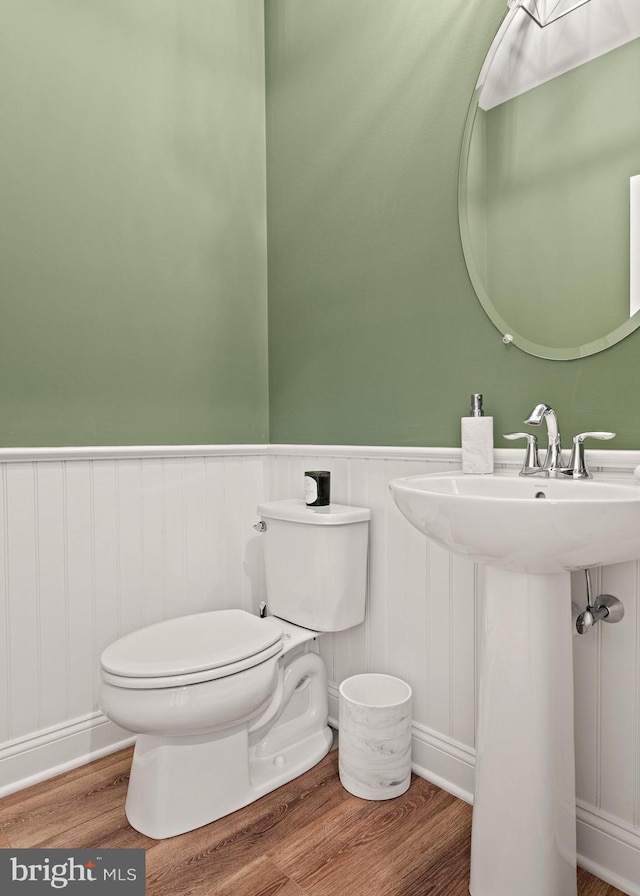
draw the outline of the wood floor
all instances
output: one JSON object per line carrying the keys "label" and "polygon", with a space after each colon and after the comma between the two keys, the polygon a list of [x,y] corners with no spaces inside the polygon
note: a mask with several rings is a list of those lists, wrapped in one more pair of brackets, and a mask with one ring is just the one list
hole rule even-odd
{"label": "wood floor", "polygon": [[[199,830],[165,841],[154,841],[134,831],[125,820],[124,804],[132,750],[122,751],[0,800],[0,847],[90,848],[139,847],[146,848],[147,896],[374,896],[466,896],[468,889],[471,807],[420,778],[414,777],[409,791],[402,797],[382,802],[363,801],[350,795],[340,786],[335,749],[313,770],[242,810]],[[579,870],[579,896],[621,896],[620,891]]]}

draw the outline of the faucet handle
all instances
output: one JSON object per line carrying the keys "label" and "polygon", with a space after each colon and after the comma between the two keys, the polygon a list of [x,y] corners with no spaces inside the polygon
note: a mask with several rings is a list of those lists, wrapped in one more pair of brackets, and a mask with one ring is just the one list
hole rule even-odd
{"label": "faucet handle", "polygon": [[583,441],[587,438],[602,440],[609,440],[615,437],[617,433],[606,431],[595,431],[591,432],[586,432],[575,435],[573,441],[574,443]]}
{"label": "faucet handle", "polygon": [[614,432],[602,431],[587,432],[581,433],[574,435],[571,455],[567,469],[562,472],[566,475],[576,479],[592,478],[592,474],[587,470],[584,455],[584,440],[588,438],[602,440],[608,440],[614,438],[616,434]]}
{"label": "faucet handle", "polygon": [[534,434],[523,432],[502,434],[504,438],[509,440],[526,439],[527,443],[524,462],[522,472],[540,469],[539,457],[538,456],[537,438]]}
{"label": "faucet handle", "polygon": [[525,439],[530,443],[537,443],[537,439],[536,435],[530,433],[524,432],[515,432],[503,434],[503,437],[508,440]]}

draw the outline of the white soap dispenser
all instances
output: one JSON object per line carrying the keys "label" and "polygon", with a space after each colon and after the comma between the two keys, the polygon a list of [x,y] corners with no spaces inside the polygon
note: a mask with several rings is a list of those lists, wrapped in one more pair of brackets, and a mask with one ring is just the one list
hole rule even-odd
{"label": "white soap dispenser", "polygon": [[494,468],[493,453],[493,418],[484,416],[482,394],[473,393],[471,397],[471,409],[470,416],[461,419],[462,468],[463,473],[474,474],[485,474],[492,473]]}

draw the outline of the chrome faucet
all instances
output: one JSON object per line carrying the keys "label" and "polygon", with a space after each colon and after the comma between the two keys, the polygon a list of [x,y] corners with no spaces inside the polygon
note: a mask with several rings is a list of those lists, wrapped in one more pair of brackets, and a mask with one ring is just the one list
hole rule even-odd
{"label": "chrome faucet", "polygon": [[599,431],[580,433],[574,437],[571,457],[568,464],[563,464],[561,440],[556,413],[549,405],[542,403],[535,406],[530,415],[524,422],[531,425],[541,425],[544,420],[547,428],[548,446],[544,462],[541,466],[538,459],[536,437],[528,433],[509,433],[503,436],[508,439],[526,438],[527,448],[524,464],[520,473],[521,476],[539,475],[549,477],[566,477],[576,479],[593,478],[585,463],[583,443],[586,438],[605,440],[613,438],[616,433]]}
{"label": "chrome faucet", "polygon": [[547,426],[548,444],[547,451],[543,466],[535,470],[531,470],[531,473],[541,473],[548,476],[557,474],[567,468],[563,465],[561,440],[556,413],[551,407],[546,404],[542,403],[535,406],[529,416],[524,422],[531,425],[541,425],[544,420]]}

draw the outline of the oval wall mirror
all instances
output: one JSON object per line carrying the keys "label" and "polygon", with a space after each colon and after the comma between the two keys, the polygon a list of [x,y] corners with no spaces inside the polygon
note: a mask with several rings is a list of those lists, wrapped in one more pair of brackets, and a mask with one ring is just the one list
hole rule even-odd
{"label": "oval wall mirror", "polygon": [[460,230],[466,263],[476,292],[486,313],[508,342],[537,357],[568,360],[600,352],[632,333],[640,324],[640,2],[632,0],[515,0],[490,48],[478,80],[466,124],[460,168],[459,197]]}

